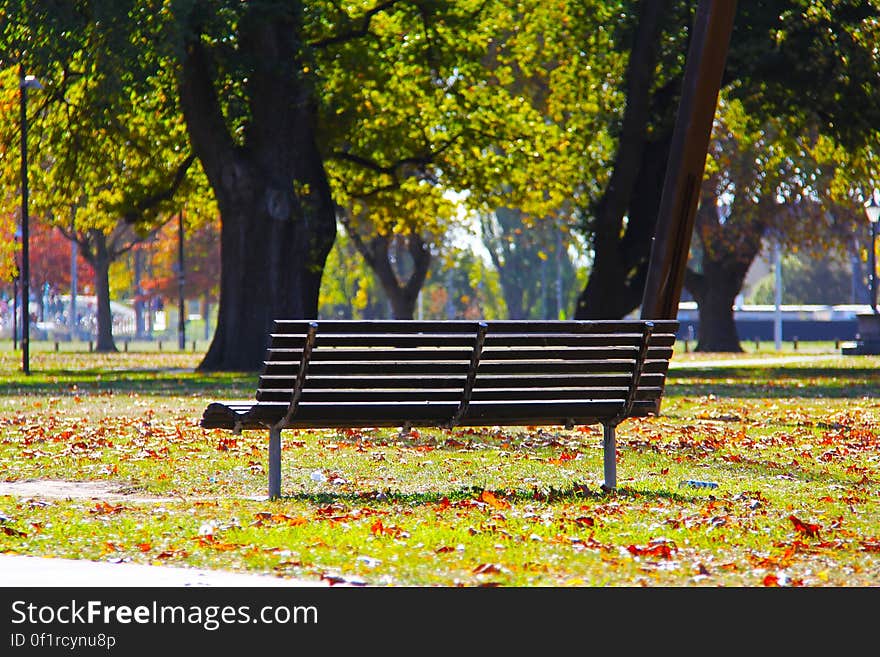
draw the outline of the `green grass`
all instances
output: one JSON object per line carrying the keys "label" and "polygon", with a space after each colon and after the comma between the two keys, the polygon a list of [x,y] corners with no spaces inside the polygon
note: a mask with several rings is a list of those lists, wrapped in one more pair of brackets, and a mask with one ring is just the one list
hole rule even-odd
{"label": "green grass", "polygon": [[[257,377],[230,374],[204,375],[193,372],[201,353],[135,350],[108,355],[32,348],[30,376],[20,374],[20,353],[0,349],[0,483],[59,480],[108,484],[123,494],[90,498],[0,494],[0,552],[212,568],[378,585],[503,586],[852,586],[875,585],[880,577],[880,400],[880,357],[841,357],[832,345],[798,345],[798,353],[819,358],[779,364],[775,349],[745,355],[768,359],[764,365],[714,363],[729,356],[676,352],[660,417],[625,421],[619,428],[618,493],[603,494],[601,433],[597,427],[490,427],[473,430],[419,430],[405,439],[392,430],[285,431],[281,501],[266,500],[266,433],[205,431],[197,423],[209,400],[252,397]],[[717,482],[715,490],[680,486],[687,478]]]}

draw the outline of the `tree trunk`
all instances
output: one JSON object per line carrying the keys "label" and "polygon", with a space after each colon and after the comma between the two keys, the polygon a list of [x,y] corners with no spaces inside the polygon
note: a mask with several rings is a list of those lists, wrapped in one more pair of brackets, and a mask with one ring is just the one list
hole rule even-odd
{"label": "tree trunk", "polygon": [[90,263],[94,270],[97,311],[97,328],[96,351],[101,352],[117,352],[112,333],[112,317],[110,301],[109,270],[112,258],[107,246],[106,236],[98,229],[91,232],[91,241],[94,246],[93,257]]}
{"label": "tree trunk", "polygon": [[[575,310],[575,319],[620,318],[641,304],[650,252],[662,190],[673,125],[662,122],[663,110],[659,98],[680,85],[670,81],[655,97],[651,94],[663,21],[669,3],[663,0],[640,3],[637,26],[627,68],[626,103],[618,146],[611,178],[594,212],[595,220],[592,226],[595,258],[588,282],[578,299]],[[652,115],[655,120],[655,136],[648,141],[647,127]],[[629,220],[624,232],[624,216]]]}
{"label": "tree trunk", "polygon": [[[628,205],[628,222],[623,232],[623,216],[616,217],[606,214],[604,228],[597,227],[594,237],[595,257],[587,284],[577,300],[575,319],[619,319],[641,305],[654,234],[671,140],[671,131],[659,141],[643,143],[642,160],[637,166],[638,174],[633,184],[633,193]],[[603,213],[611,212],[603,206]]]}
{"label": "tree trunk", "polygon": [[336,233],[335,209],[317,140],[317,103],[300,50],[302,4],[293,3],[279,13],[261,2],[248,4],[239,24],[241,52],[254,63],[244,84],[252,116],[244,131],[235,137],[226,123],[215,86],[216,65],[200,36],[197,13],[192,15],[192,29],[183,54],[180,97],[190,139],[215,194],[221,214],[221,250],[222,268],[217,325],[212,342],[198,369],[203,370],[252,371],[260,370],[274,319],[317,318],[321,274]]}
{"label": "tree trunk", "polygon": [[716,262],[707,262],[704,258],[703,275],[697,275],[692,272],[686,274],[688,287],[697,303],[699,321],[696,352],[742,352],[734,316],[734,302],[741,289],[748,265],[743,272],[742,264],[731,266]]}
{"label": "tree trunk", "polygon": [[[268,336],[275,319],[317,318],[319,287],[324,262],[335,235],[335,221],[331,214],[315,222],[314,232],[310,231],[309,220],[306,216],[279,220],[257,204],[237,211],[230,207],[238,204],[220,203],[222,215],[221,247],[223,264],[217,324],[210,347],[199,367],[200,370],[254,371],[261,367],[268,341]],[[261,197],[271,196],[275,190],[263,187]]]}
{"label": "tree trunk", "polygon": [[[418,296],[424,284],[432,259],[430,248],[423,238],[414,231],[405,236],[374,235],[367,244],[347,216],[343,216],[342,220],[347,232],[356,248],[379,281],[389,301],[392,317],[398,320],[410,320],[414,318]],[[404,253],[404,249],[398,247],[396,256],[399,265],[395,268],[391,260],[391,248],[401,246],[401,241],[405,242],[405,251],[412,262],[410,266],[404,266],[401,260]],[[401,276],[406,278],[401,283]]]}

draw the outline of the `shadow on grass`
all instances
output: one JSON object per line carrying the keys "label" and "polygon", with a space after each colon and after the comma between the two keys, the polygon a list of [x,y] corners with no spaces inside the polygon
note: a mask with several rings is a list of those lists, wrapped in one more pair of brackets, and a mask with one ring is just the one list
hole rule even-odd
{"label": "shadow on grass", "polygon": [[674,370],[669,373],[666,389],[666,395],[688,396],[713,394],[720,397],[743,398],[855,398],[880,395],[880,369],[851,369],[840,367],[790,367],[736,367],[693,370]]}
{"label": "shadow on grass", "polygon": [[[448,491],[409,493],[376,491],[356,493],[296,493],[284,494],[277,500],[270,503],[300,502],[324,506],[339,504],[355,505],[362,504],[416,507],[430,505],[442,505],[448,502],[451,507],[457,507],[482,504],[491,509],[491,504],[480,502],[480,496],[484,489],[479,486]],[[555,503],[582,503],[588,500],[599,503],[623,498],[630,500],[663,500],[682,503],[690,503],[709,500],[711,493],[689,493],[682,491],[636,489],[628,487],[621,487],[611,493],[600,490],[589,490],[576,484],[571,487],[560,489],[549,487],[536,490],[494,489],[490,491],[500,500],[497,504],[526,502]]]}
{"label": "shadow on grass", "polygon": [[55,395],[65,392],[90,393],[111,392],[161,396],[199,394],[221,397],[225,399],[233,398],[252,399],[258,382],[258,374],[249,372],[204,373],[182,369],[85,369],[81,370],[57,369],[44,370],[26,377],[21,375],[0,384],[0,396],[33,395]]}

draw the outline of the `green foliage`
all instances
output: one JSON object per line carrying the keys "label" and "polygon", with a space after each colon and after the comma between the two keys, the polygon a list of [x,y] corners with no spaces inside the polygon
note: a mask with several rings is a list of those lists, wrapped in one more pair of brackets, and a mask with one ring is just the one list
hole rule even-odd
{"label": "green foliage", "polygon": [[319,317],[330,319],[350,319],[383,318],[387,316],[387,301],[375,278],[345,232],[340,228],[337,232],[337,238],[328,257],[321,283],[319,302]]}
{"label": "green foliage", "polygon": [[740,2],[737,7],[737,18],[728,56],[727,78],[739,81],[732,92],[744,102],[749,112],[763,120],[771,117],[784,118],[788,125],[786,129],[792,133],[818,125],[821,132],[832,137],[851,152],[869,143],[876,148],[880,111],[877,80],[880,75],[880,59],[877,55],[876,45],[880,39],[880,24],[877,20],[880,4],[875,0],[779,0],[771,2]]}
{"label": "green foliage", "polygon": [[579,291],[576,263],[571,254],[581,246],[572,233],[574,220],[570,213],[535,219],[515,210],[500,208],[492,214],[481,216],[481,233],[482,241],[498,274],[507,309],[507,319],[565,319],[568,309],[572,307]]}

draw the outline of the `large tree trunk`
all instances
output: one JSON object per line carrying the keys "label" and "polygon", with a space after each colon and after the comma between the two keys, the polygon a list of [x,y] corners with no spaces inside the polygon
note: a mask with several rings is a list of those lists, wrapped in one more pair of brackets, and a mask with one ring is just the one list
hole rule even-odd
{"label": "large tree trunk", "polygon": [[215,64],[195,25],[186,47],[180,81],[180,97],[191,140],[217,198],[222,220],[221,239],[222,275],[217,325],[212,342],[198,369],[205,370],[254,371],[260,369],[273,320],[280,318],[317,318],[321,274],[336,233],[335,209],[316,138],[316,102],[297,40],[301,33],[301,4],[292,2],[284,15],[255,2],[249,5],[239,24],[241,49],[253,64],[245,84],[252,116],[242,139],[234,138],[225,121],[214,84]]}
{"label": "large tree trunk", "polygon": [[112,333],[112,317],[110,301],[109,270],[112,258],[108,249],[106,235],[98,230],[91,230],[90,240],[94,248],[91,255],[90,262],[94,270],[97,313],[97,327],[96,352],[117,352]]}
{"label": "large tree trunk", "polygon": [[[641,301],[663,184],[673,126],[658,120],[653,138],[648,140],[647,125],[653,113],[655,120],[663,113],[660,95],[668,102],[668,90],[680,86],[673,82],[666,85],[663,92],[655,97],[651,94],[663,21],[669,3],[663,0],[640,3],[637,27],[628,64],[626,88],[627,100],[611,179],[595,209],[592,231],[595,257],[589,279],[576,304],[575,315],[576,319],[619,318],[637,307]],[[623,233],[625,215],[629,220]]]}
{"label": "large tree trunk", "polygon": [[656,229],[656,219],[661,199],[663,183],[671,140],[671,131],[658,142],[647,142],[642,145],[641,161],[636,165],[638,173],[628,205],[628,223],[623,231],[623,214],[611,210],[606,202],[601,205],[601,215],[605,219],[597,224],[594,240],[595,257],[587,284],[577,300],[575,315],[576,319],[608,319],[621,318],[639,306],[642,301],[653,237]]}
{"label": "large tree trunk", "polygon": [[701,186],[701,197],[695,221],[695,233],[702,251],[700,274],[689,268],[685,272],[684,285],[692,294],[698,306],[699,325],[697,351],[706,352],[743,352],[736,327],[733,307],[751,265],[761,249],[761,238],[765,230],[765,224],[761,218],[761,212],[746,199],[737,198],[730,210],[730,215],[722,222],[714,193],[719,185],[710,179]]}
{"label": "large tree trunk", "polygon": [[707,262],[704,258],[703,275],[696,275],[692,271],[687,273],[688,287],[697,302],[699,322],[697,352],[743,352],[735,323],[734,312],[735,300],[740,291],[748,266],[744,271],[741,264],[727,265],[721,262]]}
{"label": "large tree trunk", "polygon": [[[212,342],[198,369],[207,370],[253,371],[260,367],[264,358],[269,332],[275,319],[289,318],[316,318],[321,274],[325,257],[333,238],[333,231],[318,235],[327,246],[323,249],[316,248],[312,243],[316,236],[308,231],[308,221],[304,218],[278,219],[259,206],[234,211],[222,202],[223,224],[221,234],[221,243],[223,264],[217,325]],[[275,190],[260,187],[255,195],[265,198]]]}

